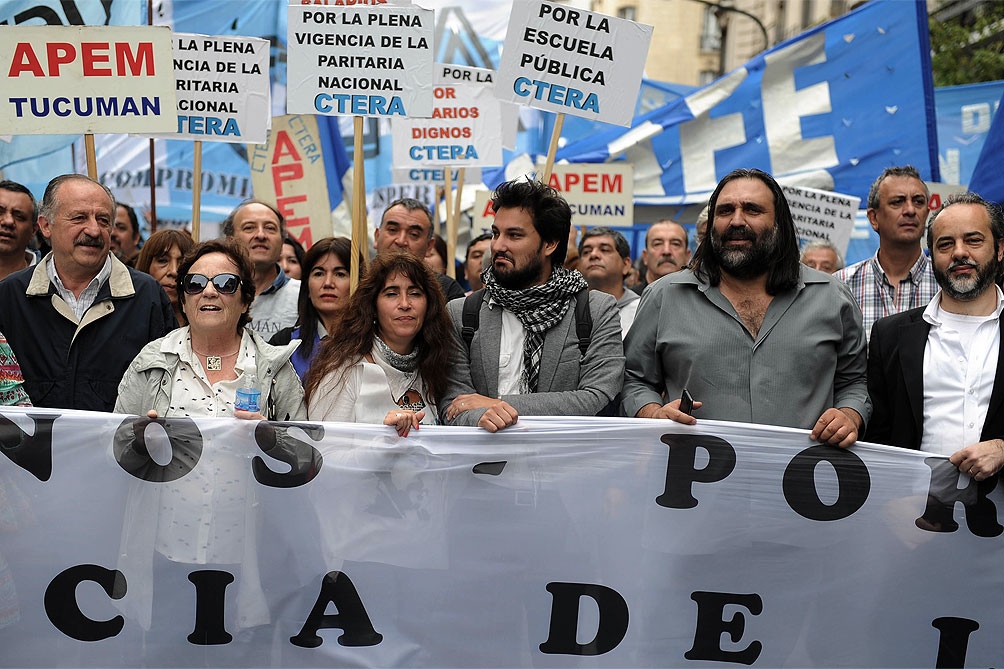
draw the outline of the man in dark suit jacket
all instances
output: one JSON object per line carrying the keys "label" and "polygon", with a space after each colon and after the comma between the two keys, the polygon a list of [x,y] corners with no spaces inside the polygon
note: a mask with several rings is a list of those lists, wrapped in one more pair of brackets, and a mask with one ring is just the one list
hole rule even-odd
{"label": "man in dark suit jacket", "polygon": [[1000,279],[1004,252],[1004,213],[972,192],[952,196],[932,220],[927,232],[935,276],[941,289],[928,306],[876,320],[869,345],[868,384],[874,411],[865,438],[870,441],[949,455],[952,464],[979,481],[995,475],[1004,464],[1004,327],[1004,295],[994,282]]}

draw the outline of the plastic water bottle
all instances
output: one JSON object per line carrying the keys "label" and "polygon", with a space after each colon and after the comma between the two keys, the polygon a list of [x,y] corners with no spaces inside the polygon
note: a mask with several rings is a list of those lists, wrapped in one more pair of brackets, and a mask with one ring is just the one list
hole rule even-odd
{"label": "plastic water bottle", "polygon": [[253,412],[258,412],[260,409],[260,402],[261,392],[254,374],[245,375],[245,380],[236,392],[235,405],[235,409]]}

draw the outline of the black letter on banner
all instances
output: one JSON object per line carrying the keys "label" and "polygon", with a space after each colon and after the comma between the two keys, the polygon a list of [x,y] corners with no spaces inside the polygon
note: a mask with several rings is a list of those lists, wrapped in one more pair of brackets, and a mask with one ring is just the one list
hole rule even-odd
{"label": "black letter on banner", "polygon": [[[791,509],[805,518],[820,521],[831,521],[845,518],[855,513],[866,501],[870,491],[870,476],[864,462],[855,454],[845,449],[824,445],[808,447],[792,459],[785,471],[783,478],[783,493]],[[838,494],[836,502],[828,506],[821,501],[816,491],[814,474],[816,466],[823,461],[830,463],[837,474]]]}
{"label": "black letter on banner", "polygon": [[[337,640],[341,646],[370,646],[379,644],[383,637],[375,631],[355,588],[348,576],[336,570],[325,575],[318,598],[300,632],[289,640],[295,645],[307,648],[317,648],[323,643],[317,632],[320,628],[339,628],[345,631]],[[335,604],[339,614],[327,615],[324,612],[329,603]]]}
{"label": "black letter on banner", "polygon": [[944,669],[956,667],[964,667],[967,652],[969,635],[980,627],[976,621],[962,618],[948,617],[941,617],[932,621],[932,626],[940,631],[938,655],[936,662],[937,669]]}
{"label": "black letter on banner", "polygon": [[[75,592],[79,583],[89,580],[98,583],[111,598],[118,599],[125,593],[124,576],[121,572],[111,570],[95,565],[77,565],[64,570],[53,579],[47,588],[44,597],[44,606],[48,617],[54,626],[66,635],[80,641],[97,641],[113,637],[121,631],[124,625],[124,617],[116,616],[107,621],[95,621],[88,618],[82,613],[76,601]],[[113,593],[113,585],[119,580],[118,592]]]}
{"label": "black letter on banner", "polygon": [[996,506],[986,497],[997,485],[998,477],[994,476],[978,482],[967,476],[968,484],[965,488],[959,489],[958,484],[961,474],[955,466],[945,459],[937,458],[926,458],[925,462],[931,470],[931,478],[927,506],[923,515],[914,522],[919,529],[935,532],[954,532],[959,528],[953,517],[955,504],[961,502],[964,506],[967,525],[970,531],[976,536],[989,538],[1000,536],[1004,529],[997,520]]}
{"label": "black letter on banner", "polygon": [[187,637],[190,643],[197,645],[221,645],[232,642],[232,636],[225,629],[224,619],[226,587],[235,580],[234,576],[226,571],[216,570],[203,570],[190,573],[188,578],[196,587],[196,618],[194,631]]}
{"label": "black letter on banner", "polygon": [[690,596],[698,605],[698,616],[693,647],[685,653],[685,658],[691,660],[706,660],[716,662],[729,662],[750,665],[756,661],[762,649],[761,642],[754,640],[744,650],[736,652],[721,650],[720,643],[722,633],[727,632],[733,643],[738,643],[744,631],[745,616],[738,610],[730,621],[722,620],[723,609],[728,603],[744,607],[754,615],[759,615],[762,611],[762,601],[759,595],[755,594],[746,595],[697,591]]}
{"label": "black letter on banner", "polygon": [[[626,602],[620,594],[605,585],[553,582],[545,587],[553,596],[548,639],[538,647],[542,653],[588,656],[601,655],[615,648],[625,636],[628,626],[628,608]],[[577,644],[576,639],[580,597],[589,596],[598,604],[599,620],[595,637],[588,644]]]}
{"label": "black letter on banner", "polygon": [[[656,498],[656,503],[667,508],[688,509],[697,506],[698,502],[691,492],[694,482],[708,483],[721,481],[731,474],[736,464],[736,456],[734,448],[726,441],[717,437],[706,435],[666,434],[661,437],[661,441],[669,447],[666,475],[666,485],[663,494]],[[701,469],[696,469],[696,456],[698,448],[703,448],[709,454],[709,463]]]}
{"label": "black letter on banner", "polygon": [[28,435],[7,417],[0,415],[0,451],[15,464],[29,472],[42,482],[49,480],[52,470],[52,424],[60,416],[56,414],[45,414],[27,413],[26,415],[34,421],[34,435]]}
{"label": "black letter on banner", "polygon": [[306,485],[319,473],[322,465],[322,455],[310,445],[289,435],[288,431],[290,427],[301,428],[313,441],[318,441],[324,437],[324,427],[319,424],[309,424],[259,421],[255,429],[255,440],[260,450],[275,459],[290,465],[291,469],[288,473],[281,474],[271,471],[261,457],[255,456],[252,460],[252,471],[256,480],[263,485],[275,488],[290,488]]}
{"label": "black letter on banner", "polygon": [[[116,431],[113,448],[116,459],[121,468],[138,479],[151,482],[170,482],[180,479],[193,470],[201,457],[203,446],[202,435],[194,421],[188,418],[162,418],[152,419],[145,417],[125,419]],[[165,466],[159,465],[150,455],[146,446],[145,433],[147,426],[152,423],[160,424],[167,434],[172,450],[172,460]]]}

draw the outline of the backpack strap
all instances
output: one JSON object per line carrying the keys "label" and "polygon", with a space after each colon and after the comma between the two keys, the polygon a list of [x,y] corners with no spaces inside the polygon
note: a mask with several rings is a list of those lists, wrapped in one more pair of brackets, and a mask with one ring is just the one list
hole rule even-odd
{"label": "backpack strap", "polygon": [[593,323],[589,303],[589,290],[585,288],[576,293],[575,317],[576,319],[576,334],[581,357],[585,357],[586,353],[591,342],[591,332]]}
{"label": "backpack strap", "polygon": [[461,333],[466,345],[468,356],[470,356],[470,351],[474,335],[479,326],[480,308],[485,288],[473,292],[465,298],[462,315],[462,328]]}

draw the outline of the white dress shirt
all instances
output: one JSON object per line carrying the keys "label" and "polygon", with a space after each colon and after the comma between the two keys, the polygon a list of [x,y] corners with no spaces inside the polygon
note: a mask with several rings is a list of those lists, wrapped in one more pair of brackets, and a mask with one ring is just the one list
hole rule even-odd
{"label": "white dress shirt", "polygon": [[1000,316],[1004,306],[1004,293],[997,287],[997,307],[992,314],[985,316],[968,316],[946,312],[940,308],[941,290],[937,293],[922,316],[931,325],[924,357],[924,396],[923,400],[924,426],[920,450],[949,456],[964,447],[980,442],[995,378],[1000,346]]}

